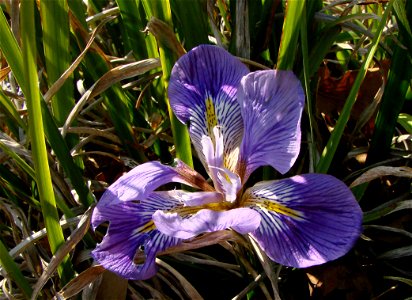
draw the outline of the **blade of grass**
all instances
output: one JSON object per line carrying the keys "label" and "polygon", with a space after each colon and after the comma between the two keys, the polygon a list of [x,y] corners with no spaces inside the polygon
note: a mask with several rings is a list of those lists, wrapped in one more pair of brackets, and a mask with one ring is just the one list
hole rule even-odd
{"label": "blade of grass", "polygon": [[128,48],[133,51],[133,54],[136,59],[151,57],[156,57],[155,53],[157,49],[153,49],[148,45],[151,45],[151,42],[146,40],[153,39],[152,43],[156,43],[155,42],[152,36],[144,36],[144,33],[141,31],[146,27],[147,21],[142,19],[140,6],[142,5],[140,1],[120,0],[115,0],[119,8],[126,37],[125,41]]}
{"label": "blade of grass", "polygon": [[20,206],[24,202],[33,207],[37,210],[41,209],[39,201],[34,198],[31,194],[30,189],[24,181],[14,173],[8,169],[5,165],[0,165],[0,192],[4,197],[12,202],[17,206]]}
{"label": "blade of grass", "polygon": [[186,50],[189,50],[198,45],[208,43],[208,23],[207,16],[206,1],[193,1],[187,6],[187,2],[178,0],[171,0],[171,10],[173,13],[174,20],[174,24],[179,34],[180,40],[184,42]]}
{"label": "blade of grass", "polygon": [[[74,187],[79,196],[81,202],[87,207],[94,201],[90,192],[84,181],[81,173],[78,167],[74,162],[71,156],[67,145],[61,135],[45,102],[41,100],[42,112],[42,116],[44,124],[44,128],[46,136],[59,161]],[[24,94],[26,94],[28,87],[24,77],[24,71],[22,54],[17,42],[12,33],[2,10],[0,12],[0,48],[13,72],[13,74]]]}
{"label": "blade of grass", "polygon": [[15,38],[9,26],[3,11],[1,8],[0,13],[0,48],[3,54],[12,70],[14,76],[17,80],[22,90],[26,90],[26,84],[23,78],[23,63],[21,55],[21,51]]}
{"label": "blade of grass", "polygon": [[[134,105],[126,92],[121,88],[120,84],[114,84],[111,88],[106,91],[102,96],[111,120],[112,121],[117,133],[121,139],[124,147],[130,156],[140,162],[145,162],[147,159],[143,151],[136,140],[133,128],[133,105]],[[83,71],[86,73],[85,77],[89,77],[96,81],[105,73],[109,71],[111,66],[106,57],[101,49],[95,48],[96,51],[89,51],[82,62],[84,67]],[[77,19],[74,15],[71,15],[71,24],[80,48],[84,48],[85,44],[89,39],[89,32],[87,27],[83,27],[83,23]]]}
{"label": "blade of grass", "polygon": [[327,173],[330,166],[345,128],[350,116],[351,110],[356,100],[358,91],[376,51],[378,47],[381,36],[393,4],[394,0],[391,0],[387,5],[378,27],[378,31],[376,32],[371,44],[369,51],[366,58],[363,62],[343,108],[341,114],[331,135],[326,146],[325,147],[316,168],[316,172],[323,173]]}
{"label": "blade of grass", "polygon": [[[300,30],[303,65],[303,80],[305,89],[306,99],[306,110],[308,115],[310,131],[310,139],[309,143],[311,159],[311,163],[310,172],[314,171],[317,161],[317,150],[315,142],[314,130],[313,127],[314,119],[313,108],[314,110],[310,89],[310,72],[309,65],[308,44],[307,29],[308,27],[306,15],[307,14],[303,13],[301,23]],[[306,5],[304,2],[303,6],[303,10],[306,11]]]}
{"label": "blade of grass", "polygon": [[7,120],[16,124],[20,127],[25,131],[27,131],[27,127],[23,120],[21,118],[15,107],[10,100],[3,92],[4,91],[0,90],[0,106],[3,111],[7,116],[6,120],[7,122]]}
{"label": "blade of grass", "polygon": [[[410,22],[411,18],[411,14],[412,6],[410,2],[411,1],[406,2],[400,1],[395,1],[394,6],[394,10],[399,30],[402,36],[402,41],[407,47],[410,51],[412,48],[412,31]],[[411,56],[411,54],[409,51],[409,56]]]}
{"label": "blade of grass", "polygon": [[[52,253],[57,252],[58,248],[65,242],[63,232],[60,226],[49,167],[42,118],[40,92],[38,86],[38,82],[36,58],[35,26],[34,17],[34,1],[23,1],[21,4],[21,27],[22,49],[24,73],[24,78],[27,85],[27,89],[25,94],[29,118],[29,132],[31,141],[33,162],[35,167],[37,186],[44,220],[48,235],[49,242]],[[73,275],[73,269],[67,255],[59,267],[59,275],[63,282],[67,282]]]}
{"label": "blade of grass", "polygon": [[[388,81],[383,95],[381,101],[380,109],[375,122],[375,128],[367,158],[367,164],[372,164],[384,158],[388,155],[392,141],[392,137],[396,126],[399,114],[401,112],[406,96],[407,91],[410,85],[410,79],[412,75],[411,67],[411,61],[408,55],[410,55],[410,49],[404,49],[397,45],[396,46],[391,65],[390,72],[388,76]],[[409,2],[406,13],[409,18],[412,18],[412,4]],[[400,41],[403,42],[406,36],[410,36],[407,30],[401,32]]]}
{"label": "blade of grass", "polygon": [[287,1],[285,16],[283,25],[282,34],[279,50],[277,64],[276,68],[284,70],[292,70],[293,68],[298,47],[297,47],[300,28],[300,23],[302,19],[302,16],[305,12],[304,8],[305,6],[306,0],[300,1]]}
{"label": "blade of grass", "polygon": [[29,283],[15,263],[1,240],[0,241],[0,265],[5,269],[8,276],[15,282],[22,292],[26,299],[30,299],[33,291]]}
{"label": "blade of grass", "polygon": [[25,160],[22,159],[15,149],[12,148],[7,145],[8,144],[6,139],[3,139],[2,134],[1,132],[0,134],[0,149],[1,149],[16,162],[19,167],[28,175],[34,180],[36,179],[35,174],[35,172],[31,166],[27,164]]}
{"label": "blade of grass", "polygon": [[[68,6],[66,0],[56,0],[52,1],[40,1],[40,9],[42,22],[44,55],[46,64],[48,84],[50,87],[70,65],[69,40],[69,34],[70,32],[68,14]],[[64,84],[53,97],[51,101],[53,114],[59,127],[63,125],[66,118],[74,104],[72,78],[69,77]]]}
{"label": "blade of grass", "polygon": [[[152,19],[148,26],[150,32],[155,36],[158,43],[160,58],[163,74],[162,78],[166,92],[167,89],[171,71],[175,62],[182,53],[177,53],[170,47],[170,43],[167,42],[176,38],[169,26],[169,30],[167,31],[168,26],[163,26],[157,21],[158,27],[155,26],[155,19]],[[189,134],[186,126],[179,121],[174,114],[171,108],[169,101],[167,101],[168,110],[170,119],[171,125],[176,151],[176,156],[190,166],[193,167],[193,163],[190,140]],[[146,12],[150,14],[151,17],[161,16],[166,23],[167,24],[172,24],[171,14],[169,2],[160,0],[150,1],[147,0],[143,2]]]}

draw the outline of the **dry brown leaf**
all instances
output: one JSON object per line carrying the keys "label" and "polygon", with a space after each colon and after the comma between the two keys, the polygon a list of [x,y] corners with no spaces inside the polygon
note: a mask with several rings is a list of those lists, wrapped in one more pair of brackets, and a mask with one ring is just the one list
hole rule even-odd
{"label": "dry brown leaf", "polygon": [[103,272],[102,280],[97,290],[96,300],[103,300],[122,299],[126,299],[128,280],[119,276],[116,274],[109,271]]}
{"label": "dry brown leaf", "polygon": [[[345,72],[341,77],[337,78],[333,77],[327,66],[319,68],[319,75],[320,79],[316,97],[316,107],[318,114],[323,113],[328,116],[330,116],[337,112],[340,112],[344,105],[352,87],[358,73],[358,70],[350,70]],[[368,108],[382,84],[384,76],[387,72],[389,66],[389,62],[383,60],[381,69],[377,68],[368,70],[358,93],[357,99],[351,112],[351,118],[358,120],[363,112]]]}
{"label": "dry brown leaf", "polygon": [[96,280],[105,270],[101,265],[97,265],[91,267],[84,271],[75,278],[73,279],[67,284],[57,293],[56,298],[59,299],[63,299],[75,296],[80,292],[88,285]]}
{"label": "dry brown leaf", "polygon": [[86,91],[81,98],[76,104],[68,116],[64,125],[62,128],[62,136],[66,135],[69,127],[86,103],[90,99],[98,95],[114,84],[124,79],[140,75],[146,72],[156,68],[160,67],[160,61],[157,59],[146,59],[143,60],[124,65],[119,66],[112,69],[107,72],[95,82],[95,84]]}
{"label": "dry brown leaf", "polygon": [[106,23],[107,22],[113,19],[114,18],[108,18],[100,23],[94,30],[92,33],[90,38],[87,44],[84,49],[76,59],[70,66],[60,77],[58,80],[56,80],[44,96],[44,100],[48,103],[56,92],[62,87],[65,82],[70,76],[79,64],[88,51],[89,49],[93,44],[95,38],[100,31]]}
{"label": "dry brown leaf", "polygon": [[395,167],[384,166],[381,166],[370,169],[357,178],[350,186],[351,188],[359,185],[363,183],[369,182],[373,180],[384,176],[388,176],[405,177],[412,178],[412,168],[406,167],[407,166]]}
{"label": "dry brown leaf", "polygon": [[179,282],[183,288],[190,299],[197,299],[199,300],[204,299],[188,280],[173,268],[169,265],[163,261],[157,258],[156,259],[156,263],[170,272]]}
{"label": "dry brown leaf", "polygon": [[37,282],[33,289],[32,300],[36,299],[38,295],[42,288],[50,278],[62,261],[66,256],[81,240],[87,232],[90,225],[91,213],[94,207],[90,207],[83,215],[79,222],[78,226],[69,237],[63,245],[59,247],[59,248],[52,258],[49,264]]}
{"label": "dry brown leaf", "polygon": [[165,46],[173,52],[179,57],[185,54],[185,50],[177,39],[175,34],[171,28],[167,24],[160,20],[154,17],[152,17],[148,23],[146,29],[149,32],[154,35],[158,43],[159,44]]}
{"label": "dry brown leaf", "polygon": [[4,80],[7,76],[11,70],[9,66],[6,67],[1,69],[0,70],[0,82]]}

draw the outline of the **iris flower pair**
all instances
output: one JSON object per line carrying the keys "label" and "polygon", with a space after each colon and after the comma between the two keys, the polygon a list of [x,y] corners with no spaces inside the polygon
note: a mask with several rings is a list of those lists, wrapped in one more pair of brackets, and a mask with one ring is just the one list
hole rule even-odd
{"label": "iris flower pair", "polygon": [[[333,260],[348,252],[360,234],[362,215],[360,208],[351,192],[344,183],[331,176],[322,174],[307,174],[279,180],[260,182],[246,189],[245,184],[252,173],[261,166],[270,166],[284,175],[294,163],[299,153],[301,135],[300,122],[304,101],[304,95],[300,82],[292,72],[275,70],[251,72],[238,59],[219,47],[201,44],[180,58],[172,70],[168,92],[172,109],[181,122],[187,124],[194,147],[211,180],[207,181],[204,177],[178,159],[173,167],[155,161],[142,164],[121,177],[104,192],[93,213],[92,224],[94,228],[106,221],[110,223],[107,233],[92,253],[95,260],[106,268],[128,279],[148,279],[158,271],[155,262],[156,254],[202,234],[221,230],[230,229],[242,234],[249,234],[272,260],[286,266],[303,268]],[[178,190],[163,191],[158,188],[172,182],[190,185],[193,191]],[[145,260],[135,261],[136,252],[144,254]]]}

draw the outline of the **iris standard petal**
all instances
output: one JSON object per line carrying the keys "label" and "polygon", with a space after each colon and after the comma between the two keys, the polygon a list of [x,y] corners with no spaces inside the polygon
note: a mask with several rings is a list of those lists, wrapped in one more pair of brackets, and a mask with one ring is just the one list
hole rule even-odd
{"label": "iris standard petal", "polygon": [[169,236],[184,239],[188,239],[202,233],[211,232],[232,228],[241,234],[248,233],[255,230],[259,226],[261,217],[256,211],[248,208],[238,208],[225,211],[218,211],[207,209],[202,209],[192,216],[188,218],[184,218],[176,212],[174,213],[168,213],[160,210],[154,213],[153,220],[159,231]]}
{"label": "iris standard petal", "polygon": [[[159,194],[155,192],[147,196],[146,200],[140,201],[119,201],[110,206],[103,207],[95,214],[102,214],[97,219],[110,221],[108,230],[101,243],[96,246],[92,253],[93,258],[100,264],[107,269],[127,279],[138,280],[150,278],[156,273],[157,269],[155,262],[156,253],[178,244],[182,241],[178,238],[167,236],[157,230],[152,220],[152,214],[159,209],[171,209],[181,205],[180,201],[168,196],[167,194]],[[136,253],[140,258],[136,262]]]}
{"label": "iris standard petal", "polygon": [[247,190],[242,198],[243,205],[251,207],[260,213],[262,220],[258,229],[251,235],[271,259],[283,265],[302,268],[320,264],[337,258],[345,254],[351,249],[361,232],[362,212],[356,200],[348,187],[341,181],[331,176],[322,174],[308,174],[281,180],[263,182]]}
{"label": "iris standard petal", "polygon": [[202,137],[206,135],[214,139],[212,131],[217,125],[223,136],[225,159],[225,167],[232,170],[237,162],[238,149],[243,132],[243,123],[238,103],[236,99],[237,89],[242,77],[250,71],[236,58],[223,49],[216,46],[202,45],[193,49],[179,59],[172,69],[168,91],[171,106],[178,119],[184,123],[189,123],[189,129],[192,140],[202,162],[207,169],[202,148]]}
{"label": "iris standard petal", "polygon": [[302,110],[304,106],[304,94],[300,83],[296,76],[290,71],[269,70],[253,72],[244,77],[238,90],[238,99],[240,103],[241,111],[244,122],[244,135],[240,150],[241,163],[239,165],[246,169],[238,171],[245,180],[258,166],[270,165],[283,174],[287,172],[295,161],[299,153],[300,147],[300,122]]}

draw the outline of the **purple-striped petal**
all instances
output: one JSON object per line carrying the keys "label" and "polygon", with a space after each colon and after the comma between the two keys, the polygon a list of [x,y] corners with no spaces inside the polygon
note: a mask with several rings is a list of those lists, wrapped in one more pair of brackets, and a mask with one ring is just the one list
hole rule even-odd
{"label": "purple-striped petal", "polygon": [[295,161],[299,153],[300,147],[300,120],[302,111],[304,104],[304,94],[300,82],[292,72],[288,71],[271,70],[269,71],[263,71],[253,72],[244,77],[238,90],[238,99],[240,103],[241,111],[244,122],[244,135],[240,150],[241,162],[240,166],[244,166],[247,170],[239,170],[245,180],[256,168],[266,165],[270,165],[283,174],[288,171]]}
{"label": "purple-striped petal", "polygon": [[241,234],[248,233],[255,230],[260,225],[260,214],[253,210],[248,208],[239,208],[226,211],[218,211],[207,209],[202,209],[192,216],[188,218],[183,218],[177,213],[168,213],[160,210],[154,213],[153,220],[159,231],[169,236],[184,239],[188,239],[202,233],[211,232],[232,228]]}
{"label": "purple-striped petal", "polygon": [[[162,185],[172,182],[177,182],[200,188],[207,190],[213,190],[202,176],[190,168],[181,161],[177,160],[177,163],[175,167],[167,166],[155,161],[142,164],[136,167],[121,177],[108,188],[99,201],[94,211],[99,212],[101,208],[112,205],[120,201],[142,200],[146,198],[146,196]],[[92,217],[92,224],[98,224],[108,220],[98,218],[101,214],[94,213]]]}
{"label": "purple-striped petal", "polygon": [[223,202],[224,199],[222,194],[218,192],[190,192],[182,190],[173,190],[169,191],[158,192],[156,193],[160,194],[164,193],[173,198],[180,201],[184,206],[199,206],[212,203],[218,203]]}
{"label": "purple-striped petal", "polygon": [[[93,212],[96,220],[108,220],[110,223],[108,230],[101,243],[96,246],[92,253],[93,258],[100,264],[107,269],[125,278],[135,280],[140,280],[150,278],[156,273],[157,269],[155,262],[156,254],[157,253],[180,243],[180,239],[173,237],[167,236],[157,230],[152,220],[152,216],[155,211],[159,209],[172,209],[181,205],[180,201],[166,195],[155,192],[147,196],[146,200],[138,201],[117,201],[113,205],[101,207],[100,210]],[[135,263],[136,254],[140,254],[140,259]],[[95,222],[94,226],[99,225]]]}
{"label": "purple-striped petal", "polygon": [[223,135],[225,160],[225,166],[233,171],[238,157],[238,150],[243,132],[243,122],[236,96],[238,86],[242,77],[250,71],[236,58],[223,49],[216,46],[202,45],[193,49],[179,59],[173,68],[171,74],[168,92],[172,109],[180,121],[184,123],[189,123],[189,129],[192,140],[202,162],[207,169],[202,148],[202,136],[208,136],[213,140],[213,128],[217,126]]}
{"label": "purple-striped petal", "polygon": [[244,205],[252,208],[259,212],[262,218],[261,225],[251,235],[271,259],[283,265],[302,268],[320,264],[337,258],[347,253],[355,243],[361,232],[362,212],[356,200],[350,190],[343,182],[329,175],[317,174],[307,174],[277,181],[262,182],[247,190],[242,199]]}

